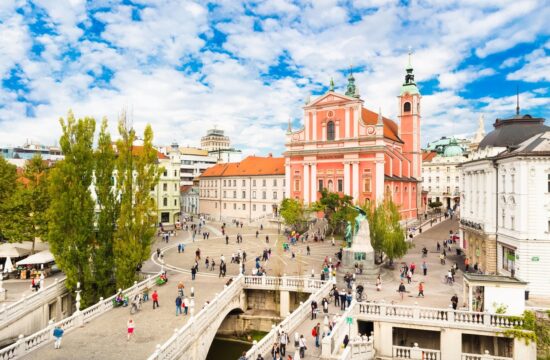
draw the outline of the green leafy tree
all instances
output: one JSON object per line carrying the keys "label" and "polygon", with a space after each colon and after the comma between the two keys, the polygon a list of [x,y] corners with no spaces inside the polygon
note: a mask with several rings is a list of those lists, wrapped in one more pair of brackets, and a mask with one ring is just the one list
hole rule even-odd
{"label": "green leafy tree", "polygon": [[35,241],[38,239],[45,240],[48,230],[48,223],[47,212],[50,202],[50,197],[48,189],[48,164],[44,161],[40,155],[36,155],[27,162],[19,180],[15,186],[12,195],[2,208],[3,217],[3,232],[6,238],[11,242],[32,241],[31,253],[35,253]]}
{"label": "green leafy tree", "polygon": [[152,241],[155,232],[156,218],[156,203],[150,191],[157,184],[160,174],[160,170],[158,166],[157,151],[152,147],[153,133],[149,124],[145,129],[143,139],[143,146],[133,147],[136,137],[135,130],[130,125],[124,114],[119,122],[119,130],[120,138],[117,142],[117,192],[120,197],[120,214],[118,219],[114,245],[116,276],[116,283],[118,287],[125,287],[131,284],[136,278],[136,269],[148,258]]}
{"label": "green leafy tree", "polygon": [[390,197],[386,197],[376,208],[372,207],[367,211],[370,229],[371,243],[374,249],[380,253],[385,253],[389,260],[391,266],[394,259],[400,258],[406,254],[410,245],[406,242],[405,233],[399,222],[401,218],[398,207],[391,199]]}
{"label": "green leafy tree", "polygon": [[0,156],[0,239],[4,238],[4,232],[3,227],[9,220],[4,206],[8,204],[11,196],[13,196],[14,190],[16,187],[17,174],[17,170],[16,166],[7,162],[4,158]]}
{"label": "green leafy tree", "polygon": [[281,202],[280,214],[283,218],[286,224],[291,227],[295,230],[300,230],[301,225],[305,222],[305,211],[304,206],[302,202],[298,200],[290,198],[286,198]]}
{"label": "green leafy tree", "polygon": [[342,232],[345,227],[347,221],[352,221],[356,215],[356,211],[351,207],[353,198],[347,195],[341,196],[339,193],[329,192],[326,188],[321,191],[321,197],[319,201],[314,203],[311,207],[313,211],[323,211],[331,229],[332,233],[338,232]]}
{"label": "green leafy tree", "polygon": [[116,197],[114,184],[115,168],[115,153],[108,129],[107,119],[103,119],[101,126],[95,153],[95,190],[97,197],[97,205],[96,224],[95,243],[93,248],[91,257],[94,268],[97,296],[106,296],[113,293],[114,287],[114,260],[113,245],[119,211],[119,205]]}
{"label": "green leafy tree", "polygon": [[50,217],[48,239],[51,250],[59,266],[67,276],[67,288],[75,289],[77,282],[81,282],[82,296],[82,302],[84,306],[94,301],[94,276],[90,261],[94,245],[94,210],[95,204],[90,191],[93,179],[94,159],[93,145],[95,126],[94,118],[75,119],[74,114],[70,111],[66,121],[60,119],[62,130],[60,145],[65,158],[57,163],[50,173],[50,184],[51,204],[49,210]]}

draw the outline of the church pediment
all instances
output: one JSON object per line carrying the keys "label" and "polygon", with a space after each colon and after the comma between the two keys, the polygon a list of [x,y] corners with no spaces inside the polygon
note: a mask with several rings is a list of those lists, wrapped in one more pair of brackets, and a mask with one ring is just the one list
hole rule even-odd
{"label": "church pediment", "polygon": [[362,101],[356,98],[351,97],[341,94],[333,92],[328,92],[313,101],[305,106],[305,108],[309,108],[319,106],[331,105],[336,104],[342,104],[344,103]]}

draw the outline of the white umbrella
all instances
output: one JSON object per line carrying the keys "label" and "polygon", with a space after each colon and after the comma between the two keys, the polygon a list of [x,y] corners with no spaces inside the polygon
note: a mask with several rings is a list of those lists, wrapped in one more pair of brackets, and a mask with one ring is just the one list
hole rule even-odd
{"label": "white umbrella", "polygon": [[12,262],[10,257],[7,257],[5,263],[3,272],[6,273],[12,272],[14,270]]}

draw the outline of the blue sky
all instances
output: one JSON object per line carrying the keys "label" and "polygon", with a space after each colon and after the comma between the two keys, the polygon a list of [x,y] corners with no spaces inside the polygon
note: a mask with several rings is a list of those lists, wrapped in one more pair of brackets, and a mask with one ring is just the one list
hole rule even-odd
{"label": "blue sky", "polygon": [[304,99],[324,93],[332,76],[338,91],[343,91],[350,65],[366,107],[395,118],[399,89],[403,80],[408,48],[413,48],[412,62],[422,95],[422,136],[424,144],[444,135],[470,136],[475,131],[478,117],[483,114],[489,131],[495,118],[510,116],[515,112],[515,91],[519,87],[522,112],[550,118],[550,29],[547,25],[550,8],[538,0],[424,0],[420,1],[366,0],[266,1],[104,0],[85,1],[79,0],[1,0],[0,8],[0,145],[18,145],[28,140],[54,145],[60,133],[58,119],[72,109],[77,116],[108,117],[112,133],[116,133],[116,119],[124,108],[131,116],[138,131],[151,122],[159,146],[175,141],[183,145],[196,145],[206,129],[215,126],[226,130],[235,145],[249,154],[281,153],[284,148],[284,134],[289,118],[295,128],[300,126]]}

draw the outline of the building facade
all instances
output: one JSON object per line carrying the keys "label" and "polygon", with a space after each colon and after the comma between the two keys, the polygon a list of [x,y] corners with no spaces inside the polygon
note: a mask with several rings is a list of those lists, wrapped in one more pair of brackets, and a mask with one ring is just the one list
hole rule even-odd
{"label": "building facade", "polygon": [[336,93],[332,83],[329,91],[316,99],[307,103],[304,108],[304,127],[297,131],[291,131],[290,126],[287,133],[285,159],[286,191],[289,197],[299,199],[308,204],[320,198],[320,190],[325,188],[331,191],[352,196],[356,204],[381,201],[386,196],[391,196],[394,202],[398,203],[403,219],[416,218],[421,192],[417,187],[421,174],[420,126],[421,110],[420,102],[421,96],[414,81],[413,69],[409,64],[399,100],[399,124],[364,107],[364,101],[360,98],[352,73],[348,78],[347,90],[345,94]]}
{"label": "building facade", "polygon": [[443,138],[436,143],[445,143],[435,146],[433,150],[423,153],[422,172],[422,190],[427,192],[427,204],[441,202],[444,210],[452,209],[454,211],[459,210],[460,196],[461,172],[458,166],[462,163],[467,160],[467,155],[466,148],[462,147],[456,139],[452,138]]}
{"label": "building facade", "polygon": [[239,162],[242,160],[242,151],[231,147],[230,137],[224,135],[224,131],[219,129],[209,129],[206,135],[201,138],[201,148],[208,151],[209,156],[216,158],[218,163]]}
{"label": "building facade", "polygon": [[0,147],[0,156],[1,156],[8,160],[11,159],[19,159],[28,160],[35,156],[39,154],[45,160],[55,161],[63,159],[64,157],[59,147],[41,145],[26,142],[23,146],[10,147],[12,146],[4,147]]}
{"label": "building facade", "polygon": [[247,221],[253,221],[264,217],[278,214],[280,204],[285,195],[285,176],[284,159],[270,156],[266,157],[250,156],[238,163],[219,164],[206,170],[201,176],[199,182],[199,213],[215,219],[225,221],[233,219]]}
{"label": "building facade", "polygon": [[477,263],[480,268],[487,273],[512,274],[529,283],[527,288],[534,294],[550,294],[550,289],[544,284],[545,276],[549,271],[550,223],[550,184],[548,134],[550,128],[544,125],[544,119],[517,115],[513,118],[501,120],[497,119],[494,125],[495,130],[487,134],[469,160],[460,166],[463,175],[462,208],[460,225],[461,237],[461,244],[471,264]]}
{"label": "building facade", "polygon": [[185,186],[189,186],[193,185],[193,180],[202,174],[207,169],[217,163],[217,158],[213,156],[210,156],[207,150],[190,147],[180,147],[177,143],[173,143],[168,147],[161,148],[162,153],[168,156],[179,163],[179,173],[180,185]]}
{"label": "building facade", "polygon": [[198,214],[199,208],[199,186],[193,185],[184,185],[180,187],[181,204],[181,208],[182,214],[189,215],[193,215]]}
{"label": "building facade", "polygon": [[165,224],[174,224],[179,221],[181,209],[180,204],[180,163],[176,157],[169,157],[159,152],[159,165],[163,170],[160,176],[159,182],[153,191],[156,199],[158,215],[158,222]]}

